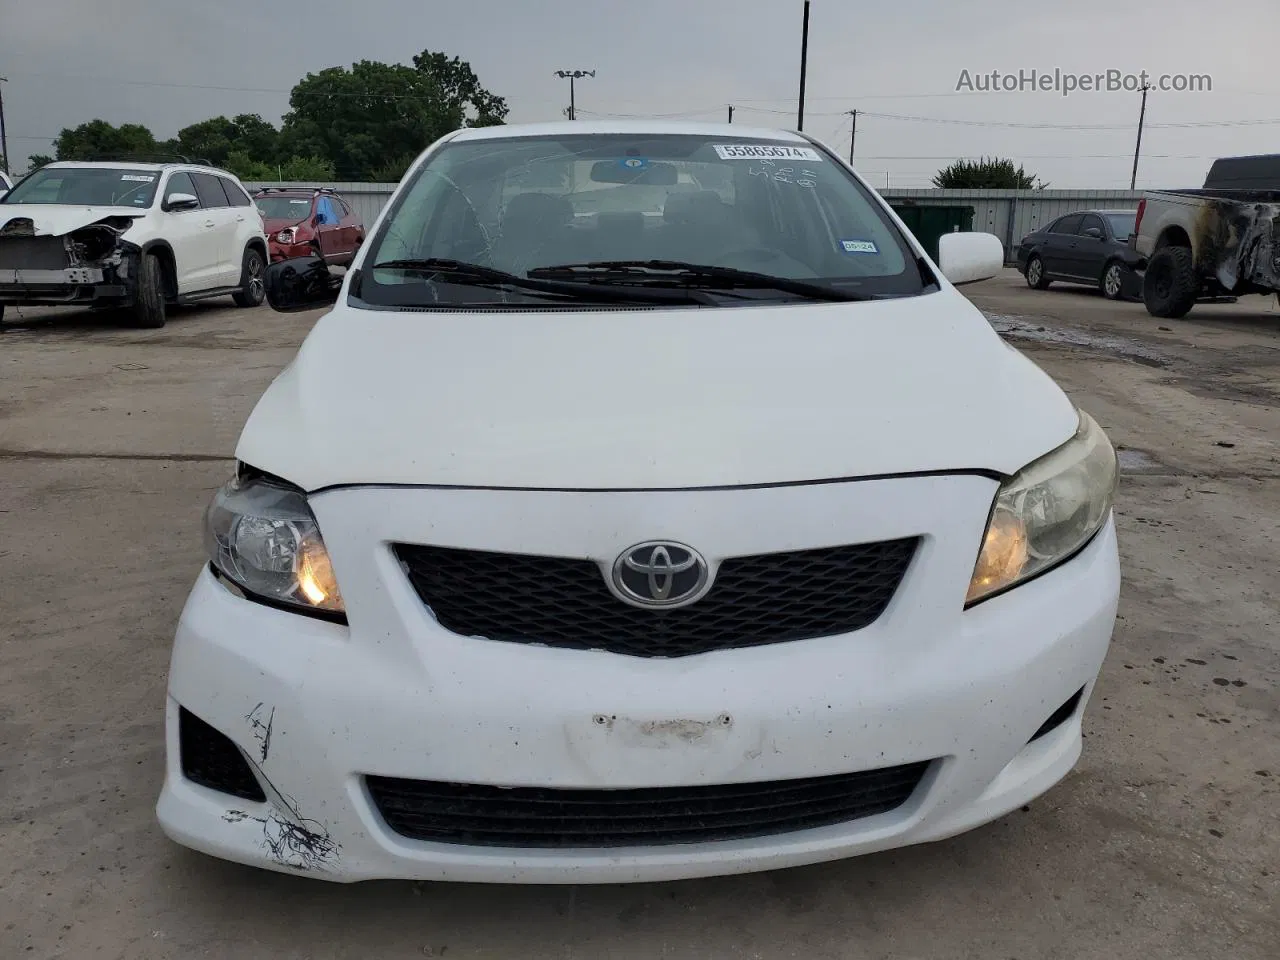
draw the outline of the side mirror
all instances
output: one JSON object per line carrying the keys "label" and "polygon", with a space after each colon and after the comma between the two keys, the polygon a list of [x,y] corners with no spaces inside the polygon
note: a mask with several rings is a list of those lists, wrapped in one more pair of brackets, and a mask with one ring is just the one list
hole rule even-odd
{"label": "side mirror", "polygon": [[1096,240],[1100,240],[1104,237],[1102,231],[1096,227],[1090,227],[1085,230],[1085,235]]}
{"label": "side mirror", "polygon": [[955,286],[989,279],[998,275],[1004,266],[1004,250],[1001,241],[993,234],[981,232],[954,232],[940,235],[938,265],[944,277]]}
{"label": "side mirror", "polygon": [[183,193],[173,193],[167,197],[162,206],[165,211],[175,211],[193,209],[198,208],[200,204],[199,199],[194,195]]}
{"label": "side mirror", "polygon": [[308,310],[335,303],[340,293],[343,277],[332,274],[323,258],[312,256],[274,262],[265,270],[264,281],[267,302],[273,310],[284,313]]}

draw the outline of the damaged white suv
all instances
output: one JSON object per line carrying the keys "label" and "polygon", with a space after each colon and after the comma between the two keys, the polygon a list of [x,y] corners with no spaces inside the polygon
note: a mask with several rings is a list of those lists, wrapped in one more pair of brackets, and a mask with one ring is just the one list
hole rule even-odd
{"label": "damaged white suv", "polygon": [[127,309],[139,327],[160,327],[165,323],[166,305],[231,295],[241,307],[258,306],[264,300],[263,273],[268,258],[262,217],[236,176],[201,164],[121,162],[55,162],[27,176],[0,200],[0,318],[6,305],[118,307]]}

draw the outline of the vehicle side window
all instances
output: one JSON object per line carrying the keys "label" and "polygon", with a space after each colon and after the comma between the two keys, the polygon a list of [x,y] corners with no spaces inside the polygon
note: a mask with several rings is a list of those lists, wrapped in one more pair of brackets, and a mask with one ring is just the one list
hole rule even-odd
{"label": "vehicle side window", "polygon": [[1050,228],[1050,232],[1057,234],[1075,235],[1080,233],[1080,225],[1084,216],[1079,214],[1065,216],[1060,219]]}
{"label": "vehicle side window", "polygon": [[193,181],[188,173],[180,171],[171,175],[165,189],[164,200],[166,204],[174,194],[186,194],[198,197],[200,196]]}
{"label": "vehicle side window", "polygon": [[204,173],[193,173],[192,177],[195,183],[198,195],[204,208],[224,208],[229,205],[225,193],[219,184],[219,178]]}
{"label": "vehicle side window", "polygon": [[1101,218],[1096,215],[1088,215],[1083,218],[1079,231],[1083,236],[1089,228],[1096,228],[1105,238],[1106,230],[1104,224]]}
{"label": "vehicle side window", "polygon": [[334,206],[330,198],[326,196],[319,197],[317,205],[317,219],[318,225],[337,225],[340,220],[335,211]]}
{"label": "vehicle side window", "polygon": [[238,186],[230,180],[224,177],[219,177],[218,179],[231,206],[241,207],[250,206],[251,201],[247,194]]}
{"label": "vehicle side window", "polygon": [[351,207],[343,199],[335,197],[333,199],[337,209],[337,213],[341,220],[352,215]]}

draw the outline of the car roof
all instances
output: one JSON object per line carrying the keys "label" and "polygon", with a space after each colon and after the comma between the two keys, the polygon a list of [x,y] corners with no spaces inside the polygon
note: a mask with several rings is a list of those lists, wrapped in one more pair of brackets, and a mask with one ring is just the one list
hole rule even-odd
{"label": "car roof", "polygon": [[54,161],[40,169],[61,168],[100,169],[118,169],[123,168],[154,171],[158,172],[166,170],[189,170],[199,172],[207,172],[234,178],[235,175],[221,168],[206,164],[175,162],[149,162],[121,160],[111,161]]}
{"label": "car roof", "polygon": [[808,145],[809,140],[801,134],[788,130],[723,123],[643,119],[638,120],[560,121],[460,129],[450,138],[450,142],[463,142],[499,139],[590,134],[671,135],[721,136],[732,141],[744,138],[774,140]]}

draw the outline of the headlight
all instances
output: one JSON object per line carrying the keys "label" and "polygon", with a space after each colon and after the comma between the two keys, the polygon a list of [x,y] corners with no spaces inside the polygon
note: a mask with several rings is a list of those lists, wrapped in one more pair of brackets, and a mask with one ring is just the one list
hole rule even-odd
{"label": "headlight", "polygon": [[236,478],[228,482],[216,493],[205,514],[205,544],[215,569],[247,594],[256,599],[301,610],[342,614],[345,610],[328,553],[304,494],[300,490],[263,479]]}
{"label": "headlight", "polygon": [[1072,556],[1092,538],[1109,516],[1118,480],[1117,454],[1104,431],[1089,415],[1080,410],[1079,428],[1072,440],[1023,469],[999,489],[968,591],[965,605],[970,605],[1037,575]]}
{"label": "headlight", "polygon": [[295,240],[296,233],[294,228],[291,227],[280,230],[277,236],[278,242],[286,244],[292,244]]}

